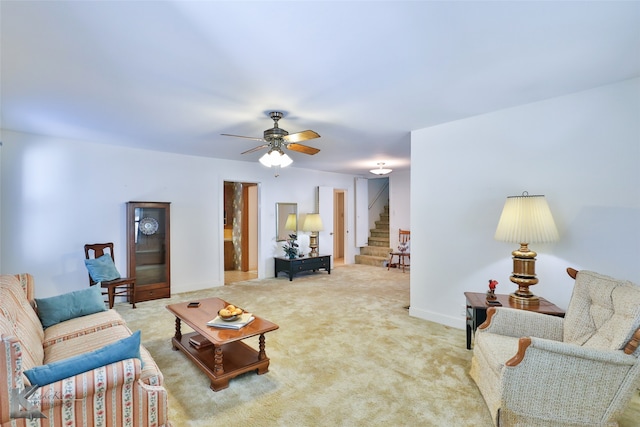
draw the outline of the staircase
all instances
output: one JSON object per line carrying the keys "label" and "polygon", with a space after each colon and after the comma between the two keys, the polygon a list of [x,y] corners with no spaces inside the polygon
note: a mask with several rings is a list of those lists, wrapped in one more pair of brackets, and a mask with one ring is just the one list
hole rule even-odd
{"label": "staircase", "polygon": [[380,214],[380,219],[375,222],[376,227],[370,230],[370,236],[368,239],[368,246],[360,248],[360,254],[355,256],[355,263],[376,266],[385,266],[389,259],[389,253],[391,252],[389,234],[389,206],[384,206],[384,212]]}

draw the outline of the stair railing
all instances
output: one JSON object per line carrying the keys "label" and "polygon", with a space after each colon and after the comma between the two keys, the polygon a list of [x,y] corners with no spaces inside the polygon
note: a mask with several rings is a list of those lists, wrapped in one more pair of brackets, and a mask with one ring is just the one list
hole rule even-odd
{"label": "stair railing", "polygon": [[379,190],[374,199],[369,205],[368,207],[369,211],[375,204],[384,191],[388,188],[389,184],[388,180]]}

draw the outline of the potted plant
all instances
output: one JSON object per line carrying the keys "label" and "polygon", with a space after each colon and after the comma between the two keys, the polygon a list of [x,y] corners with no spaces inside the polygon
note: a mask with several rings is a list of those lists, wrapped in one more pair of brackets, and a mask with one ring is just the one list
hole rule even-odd
{"label": "potted plant", "polygon": [[297,235],[297,234],[293,233],[295,234],[289,234],[289,239],[286,240],[287,243],[281,247],[284,249],[284,250],[289,259],[294,259],[297,257],[298,253],[298,249],[299,245],[296,243]]}

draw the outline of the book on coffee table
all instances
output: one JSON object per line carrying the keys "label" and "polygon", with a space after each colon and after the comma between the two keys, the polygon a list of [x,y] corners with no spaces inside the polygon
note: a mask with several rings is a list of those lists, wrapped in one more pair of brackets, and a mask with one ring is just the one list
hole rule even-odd
{"label": "book on coffee table", "polygon": [[221,319],[219,315],[211,321],[207,322],[207,326],[226,329],[240,329],[250,323],[255,319],[251,313],[244,313],[233,321],[228,321]]}
{"label": "book on coffee table", "polygon": [[189,340],[190,345],[197,349],[202,349],[210,346],[214,344],[212,343],[201,335],[200,334],[196,334],[196,335],[190,337]]}

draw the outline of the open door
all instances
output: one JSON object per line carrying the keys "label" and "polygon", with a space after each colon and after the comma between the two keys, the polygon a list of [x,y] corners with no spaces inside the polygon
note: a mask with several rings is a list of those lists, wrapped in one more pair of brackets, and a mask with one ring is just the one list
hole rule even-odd
{"label": "open door", "polygon": [[[336,255],[346,257],[346,245],[348,229],[346,221],[346,211],[347,191],[330,187],[319,186],[317,189],[318,211],[323,222],[324,230],[319,233],[319,252],[323,255],[332,255],[331,260],[331,265],[333,268]],[[335,251],[335,240],[343,247],[343,251]],[[339,218],[340,223],[336,224],[335,218]],[[336,213],[336,204],[338,208],[341,213]],[[336,203],[336,198],[339,198],[340,202]]]}
{"label": "open door", "polygon": [[334,189],[334,246],[333,253],[334,265],[345,265],[347,233],[347,224],[346,220],[347,216],[346,211],[347,211],[346,204],[346,191],[344,190]]}
{"label": "open door", "polygon": [[225,284],[258,278],[258,191],[259,187],[257,183],[223,181],[223,234],[224,238],[223,247],[224,280]]}
{"label": "open door", "polygon": [[241,271],[245,272],[252,271],[257,271],[258,262],[257,261],[257,254],[258,250],[257,239],[258,234],[257,230],[258,212],[257,184],[253,183],[243,183],[242,192],[244,211],[242,217],[241,262]]}
{"label": "open door", "polygon": [[332,255],[331,260],[331,267],[333,267],[334,227],[333,219],[334,209],[334,202],[333,187],[326,187],[321,186],[317,187],[318,195],[318,212],[322,220],[324,230],[319,233],[319,253],[323,255]]}

